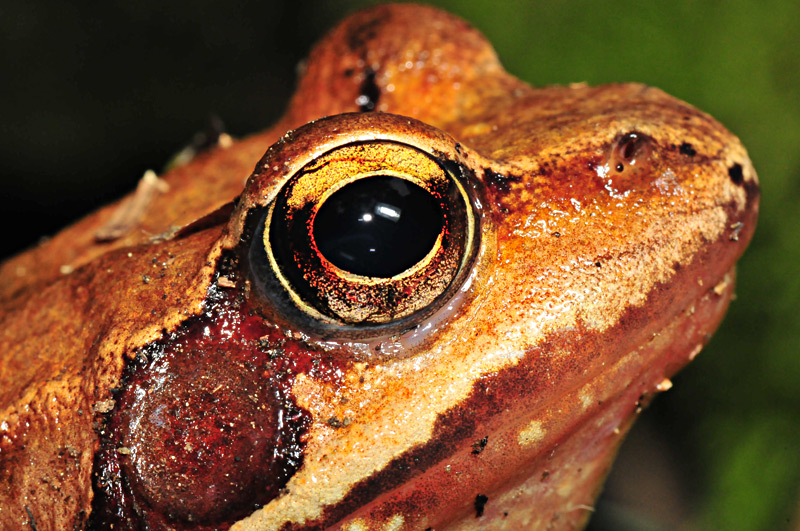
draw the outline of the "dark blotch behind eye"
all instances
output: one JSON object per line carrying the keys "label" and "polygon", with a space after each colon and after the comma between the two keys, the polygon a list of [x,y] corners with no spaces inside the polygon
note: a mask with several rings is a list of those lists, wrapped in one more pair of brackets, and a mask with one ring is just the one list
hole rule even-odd
{"label": "dark blotch behind eye", "polygon": [[322,255],[340,269],[362,276],[389,278],[406,270],[424,258],[432,248],[442,228],[442,214],[436,199],[427,191],[408,180],[387,176],[375,176],[350,183],[333,194],[323,203],[314,219],[313,228],[314,239]]}
{"label": "dark blotch behind eye", "polygon": [[737,163],[729,168],[728,172],[729,176],[734,184],[738,185],[742,184],[744,178],[743,173],[743,169],[741,164]]}

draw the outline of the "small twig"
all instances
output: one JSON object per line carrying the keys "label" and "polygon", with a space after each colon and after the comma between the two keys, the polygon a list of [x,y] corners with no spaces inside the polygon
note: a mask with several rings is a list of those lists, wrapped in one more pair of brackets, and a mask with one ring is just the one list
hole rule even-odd
{"label": "small twig", "polygon": [[27,505],[25,505],[25,509],[27,514],[29,518],[29,524],[32,530],[34,531],[38,531],[35,519],[30,509]]}

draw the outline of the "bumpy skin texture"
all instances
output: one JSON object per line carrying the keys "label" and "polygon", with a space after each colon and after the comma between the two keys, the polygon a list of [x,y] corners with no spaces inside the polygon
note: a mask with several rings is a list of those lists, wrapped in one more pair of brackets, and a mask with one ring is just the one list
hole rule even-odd
{"label": "bumpy skin texture", "polygon": [[[98,427],[125,367],[140,348],[181,327],[188,318],[201,313],[221,255],[240,244],[248,211],[272,201],[283,183],[307,163],[335,147],[356,141],[383,139],[405,143],[470,168],[483,228],[476,260],[452,313],[441,315],[423,340],[385,339],[380,357],[368,358],[353,343],[342,343],[344,375],[333,381],[298,374],[291,387],[295,402],[311,415],[302,464],[278,497],[231,528],[236,529],[473,529],[574,528],[584,524],[619,443],[647,397],[668,387],[668,377],[695,356],[722,318],[733,289],[733,265],[753,234],[758,210],[758,179],[741,143],[712,118],[654,88],[634,84],[532,88],[504,72],[490,46],[472,27],[449,15],[421,6],[384,6],[350,17],[313,50],[286,116],[270,131],[210,151],[162,176],[169,187],[155,190],[117,239],[100,242],[97,237],[128,198],[92,214],[36,248],[1,265],[0,300],[0,528],[70,529],[85,526],[92,505],[92,462],[99,443]],[[352,420],[346,425],[331,426],[333,418]],[[281,329],[294,331],[277,316]]]}

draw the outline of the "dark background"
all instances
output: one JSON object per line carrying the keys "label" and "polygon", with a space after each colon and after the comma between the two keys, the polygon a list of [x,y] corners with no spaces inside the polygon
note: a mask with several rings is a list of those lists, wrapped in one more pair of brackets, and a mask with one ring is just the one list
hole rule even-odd
{"label": "dark background", "polygon": [[[800,37],[800,2],[754,1],[591,2],[587,1],[430,2],[460,14],[488,35],[509,71],[535,85],[587,82],[638,81],[656,85],[712,114],[743,139],[762,178],[762,213],[755,239],[740,263],[738,297],[719,333],[700,357],[675,379],[675,388],[654,401],[625,445],[593,524],[594,529],[796,529],[800,523],[800,277]],[[262,129],[278,118],[293,88],[296,65],[325,30],[349,12],[370,2],[296,0],[285,3],[264,1],[245,4],[200,1],[173,4],[148,0],[80,5],[33,0],[13,2],[0,3],[0,184],[4,222],[2,255],[12,254],[131,189],[147,168],[158,170],[216,115],[235,137]]]}

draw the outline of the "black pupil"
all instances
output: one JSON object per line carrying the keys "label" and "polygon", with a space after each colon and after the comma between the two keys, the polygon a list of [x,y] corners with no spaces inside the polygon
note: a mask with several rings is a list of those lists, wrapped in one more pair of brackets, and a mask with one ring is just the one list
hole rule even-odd
{"label": "black pupil", "polygon": [[388,176],[375,176],[361,179],[349,184],[332,194],[321,206],[313,221],[313,232],[316,243],[323,256],[340,269],[362,276],[388,278],[403,272],[421,260],[431,249],[443,226],[442,212],[437,201],[428,191],[407,180]]}

